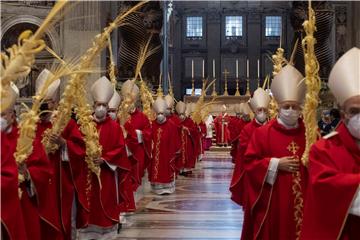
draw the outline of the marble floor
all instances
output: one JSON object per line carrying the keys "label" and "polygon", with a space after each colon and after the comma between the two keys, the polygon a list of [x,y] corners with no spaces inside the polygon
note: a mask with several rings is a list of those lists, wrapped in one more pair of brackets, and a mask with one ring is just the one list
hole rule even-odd
{"label": "marble floor", "polygon": [[186,177],[180,176],[176,182],[176,191],[173,195],[157,196],[151,193],[149,183],[145,182],[142,190],[137,196],[137,212],[127,217],[122,229],[120,233],[116,239],[182,239],[187,240],[194,239],[198,240],[217,239],[221,240],[239,239],[241,231],[243,214],[242,210],[229,199],[229,193],[228,189],[232,171],[232,164],[228,152],[207,152],[204,157],[203,161],[199,162],[196,169],[191,175]]}

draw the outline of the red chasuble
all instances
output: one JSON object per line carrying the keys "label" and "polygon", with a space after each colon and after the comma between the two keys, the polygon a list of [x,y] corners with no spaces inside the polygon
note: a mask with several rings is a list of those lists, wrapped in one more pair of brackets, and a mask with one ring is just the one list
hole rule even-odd
{"label": "red chasuble", "polygon": [[7,239],[16,240],[27,240],[23,216],[20,203],[19,197],[18,186],[18,171],[17,165],[13,156],[15,149],[13,144],[11,144],[13,136],[6,136],[9,135],[1,131],[1,179],[0,183],[1,189],[1,231],[2,239],[7,240]]}
{"label": "red chasuble", "polygon": [[[54,174],[53,180],[55,183],[53,188],[48,191],[52,191],[53,201],[57,203],[58,207],[57,210],[60,217],[60,222],[62,227],[62,231],[65,239],[71,239],[71,217],[74,198],[76,199],[77,211],[76,213],[77,217],[76,227],[79,228],[86,226],[88,223],[88,219],[89,205],[87,191],[88,182],[87,179],[88,170],[87,165],[84,159],[85,155],[85,146],[82,135],[75,120],[70,119],[61,136],[63,137],[66,142],[67,150],[69,161],[63,161],[62,156],[63,151],[59,148],[55,153],[47,155],[52,165]],[[37,131],[37,138],[41,139],[44,131],[52,126],[50,122],[43,121],[38,124]],[[55,212],[53,208],[51,212]]]}
{"label": "red chasuble", "polygon": [[230,119],[228,126],[228,127],[230,134],[230,138],[229,140],[231,144],[231,149],[230,154],[232,157],[232,162],[235,163],[235,159],[237,155],[238,146],[239,142],[239,136],[243,128],[246,124],[246,123],[242,118],[234,116],[233,115]]}
{"label": "red chasuble", "polygon": [[200,148],[199,144],[200,138],[200,134],[196,124],[194,122],[191,118],[187,117],[182,123],[182,126],[187,128],[189,132],[191,140],[192,146],[190,145],[186,145],[186,156],[187,158],[184,166],[186,169],[190,169],[195,168],[195,163],[196,165],[197,158],[200,152]]}
{"label": "red chasuble", "polygon": [[[118,223],[120,212],[126,210],[126,206],[120,202],[121,197],[119,187],[121,184],[119,180],[119,176],[123,176],[131,172],[131,164],[126,155],[125,142],[120,125],[109,117],[107,117],[103,122],[97,123],[97,127],[99,134],[99,141],[102,147],[102,157],[105,161],[101,165],[101,172],[100,176],[102,188],[100,190],[98,180],[95,174],[92,174],[92,189],[90,199],[90,211],[89,224],[95,225],[101,227],[110,227]],[[115,168],[115,170],[111,169],[108,164]]]}
{"label": "red chasuble", "polygon": [[170,183],[174,181],[175,169],[175,160],[180,152],[180,142],[178,136],[178,127],[171,121],[166,121],[162,124],[159,124],[156,120],[152,122],[152,139],[153,145],[152,158],[151,163],[149,167],[149,181],[153,184],[165,184]]}
{"label": "red chasuble", "polygon": [[[245,154],[245,167],[247,183],[250,186],[247,190],[245,205],[251,208],[251,221],[248,225],[253,230],[245,229],[247,235],[242,237],[245,239],[258,239],[265,240],[269,239],[286,240],[290,240],[295,239],[300,232],[302,216],[302,208],[300,203],[305,199],[304,192],[306,188],[307,173],[305,168],[301,163],[300,170],[297,174],[278,170],[275,182],[272,186],[266,182],[270,159],[273,157],[279,158],[287,156],[296,156],[301,162],[301,157],[304,150],[305,140],[305,130],[302,121],[299,121],[299,127],[295,129],[287,129],[279,123],[276,118],[264,126],[256,129],[253,133]],[[297,216],[295,221],[295,214]]]}
{"label": "red chasuble", "polygon": [[[129,120],[125,123],[124,127],[127,133],[126,144],[132,154],[129,158],[132,163],[132,172],[131,170],[133,180],[134,192],[141,184],[142,178],[146,169],[150,162],[151,146],[151,125],[149,120],[146,115],[137,109],[131,114],[131,115]],[[137,135],[135,130],[140,130],[142,133],[143,142],[139,143]]]}
{"label": "red chasuble", "polygon": [[336,240],[334,239],[351,240],[360,239],[360,217],[347,213],[350,207],[354,198],[360,183],[360,150],[355,141],[344,124],[340,124],[336,130],[337,134],[330,135],[320,140],[313,145],[310,152],[309,161],[309,173],[310,179],[305,207],[303,226],[301,235],[301,239],[308,240],[317,239]]}
{"label": "red chasuble", "polygon": [[218,145],[222,145],[226,144],[227,145],[229,143],[230,135],[228,127],[228,125],[230,118],[227,114],[221,114],[215,118],[214,123],[215,130],[216,136],[216,142]]}
{"label": "red chasuble", "polygon": [[[232,194],[231,199],[235,202],[244,207],[244,202],[245,198],[244,195],[248,187],[245,183],[244,174],[244,155],[254,130],[262,125],[258,124],[254,118],[252,121],[244,126],[238,138],[238,146],[237,155],[235,159],[235,165],[230,187],[230,190]],[[241,122],[245,123],[242,119]]]}

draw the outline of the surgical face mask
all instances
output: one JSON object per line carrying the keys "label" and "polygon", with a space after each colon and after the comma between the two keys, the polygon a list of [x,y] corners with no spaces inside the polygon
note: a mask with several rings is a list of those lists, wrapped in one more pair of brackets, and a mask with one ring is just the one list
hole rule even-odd
{"label": "surgical face mask", "polygon": [[112,118],[110,119],[116,120],[117,118],[117,116],[115,112],[109,112],[108,115]]}
{"label": "surgical face mask", "polygon": [[261,123],[264,123],[267,119],[267,114],[264,112],[262,111],[256,114],[256,120]]}
{"label": "surgical face mask", "polygon": [[360,140],[360,113],[358,113],[350,118],[346,125],[348,129],[352,136],[359,140]]}
{"label": "surgical face mask", "polygon": [[166,118],[164,114],[158,114],[156,118],[157,122],[161,124],[161,123],[165,122]]}
{"label": "surgical face mask", "polygon": [[9,124],[7,120],[5,118],[1,117],[0,118],[0,124],[1,130],[2,132],[6,130]]}
{"label": "surgical face mask", "polygon": [[285,109],[281,108],[279,113],[279,117],[284,124],[288,126],[295,126],[298,121],[298,119],[300,115],[300,111],[292,109],[293,108]]}
{"label": "surgical face mask", "polygon": [[98,105],[95,109],[95,114],[96,118],[100,120],[105,118],[106,114],[107,114],[107,110],[105,106],[101,105],[99,107]]}

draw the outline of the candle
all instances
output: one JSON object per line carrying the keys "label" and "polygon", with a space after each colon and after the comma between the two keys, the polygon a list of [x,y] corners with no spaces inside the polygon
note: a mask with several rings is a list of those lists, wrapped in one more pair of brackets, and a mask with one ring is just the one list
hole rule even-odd
{"label": "candle", "polygon": [[249,78],[249,60],[247,58],[247,78]]}
{"label": "candle", "polygon": [[259,80],[260,77],[260,63],[258,58],[257,63],[257,76]]}
{"label": "candle", "polygon": [[213,78],[215,78],[215,59],[213,59]]}
{"label": "candle", "polygon": [[205,73],[204,75],[205,68],[204,70],[205,66],[205,63],[203,59],[202,64],[202,77],[204,80]]}
{"label": "candle", "polygon": [[236,59],[236,78],[238,78],[238,59]]}
{"label": "candle", "polygon": [[194,78],[194,61],[192,59],[192,74],[191,75],[193,80]]}

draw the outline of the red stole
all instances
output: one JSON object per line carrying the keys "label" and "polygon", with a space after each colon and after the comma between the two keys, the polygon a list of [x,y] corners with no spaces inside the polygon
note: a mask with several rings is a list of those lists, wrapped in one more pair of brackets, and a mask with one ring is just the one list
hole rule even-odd
{"label": "red stole", "polygon": [[231,149],[230,154],[232,157],[232,162],[235,163],[235,159],[237,155],[239,139],[239,136],[241,131],[246,124],[246,123],[242,118],[234,116],[233,115],[230,119],[228,126],[228,127],[230,134],[230,138],[229,140],[231,144]]}
{"label": "red stole", "polygon": [[360,223],[360,217],[347,214],[360,183],[360,151],[355,141],[343,123],[341,123],[337,129],[338,134],[327,139],[322,139],[315,143],[311,149],[309,159],[309,169],[310,183],[308,187],[307,197],[304,214],[304,218],[301,239],[328,239],[326,240],[339,239],[347,240],[354,239],[360,239],[360,233],[359,229]]}
{"label": "red stole", "polygon": [[214,124],[216,135],[216,140],[217,144],[228,144],[230,136],[228,125],[230,119],[228,115],[226,114],[223,115],[222,113],[214,119]]}
{"label": "red stole", "polygon": [[153,146],[152,159],[151,163],[149,167],[149,181],[152,183],[170,183],[174,181],[175,169],[175,160],[177,156],[180,152],[180,143],[178,135],[178,127],[171,121],[166,120],[163,124],[159,124],[155,119],[152,124],[152,136]]}
{"label": "red stole", "polygon": [[[120,125],[109,117],[107,117],[103,122],[97,123],[97,127],[99,134],[99,141],[102,147],[102,158],[107,162],[101,163],[101,172],[100,177],[102,188],[100,189],[97,177],[92,173],[92,189],[90,199],[90,211],[89,224],[90,224],[102,227],[109,227],[119,222],[119,213],[127,208],[119,202],[121,197],[115,193],[120,194],[119,187],[121,184],[118,180],[120,175],[124,176],[126,173],[131,171],[131,165],[126,156],[125,142]],[[117,167],[115,171],[110,168],[107,163],[114,165]]]}
{"label": "red stole", "polygon": [[[136,190],[141,184],[141,180],[144,175],[145,170],[149,164],[150,160],[151,148],[151,124],[149,120],[146,115],[137,109],[131,114],[131,115],[129,120],[123,125],[127,133],[126,144],[132,154],[129,158],[132,163],[132,168],[131,172],[133,180],[134,190]],[[142,130],[143,143],[138,143],[138,139],[137,137],[136,130]]]}
{"label": "red stole", "polygon": [[[306,168],[301,164],[297,179],[294,174],[278,170],[276,180],[273,186],[267,183],[266,180],[270,159],[273,157],[280,158],[286,156],[297,156],[300,162],[304,149],[305,141],[305,130],[302,121],[299,121],[299,127],[295,129],[286,129],[274,119],[264,126],[255,130],[248,145],[245,155],[245,164],[247,183],[249,185],[247,199],[245,205],[251,208],[251,225],[253,234],[246,236],[258,239],[269,239],[287,240],[296,239],[296,235],[300,233],[302,211],[298,204],[294,207],[295,195],[292,190],[296,189],[296,194],[303,199],[295,198],[299,201],[303,201],[306,197],[304,193],[306,188],[307,176]],[[300,217],[295,222],[294,218],[296,212]]]}
{"label": "red stole", "polygon": [[1,179],[0,183],[1,189],[1,218],[2,236],[5,240],[9,239],[16,240],[27,240],[24,221],[19,198],[18,187],[18,171],[17,165],[13,156],[16,148],[13,143],[13,138],[17,139],[12,133],[12,132],[8,134],[1,132]]}

